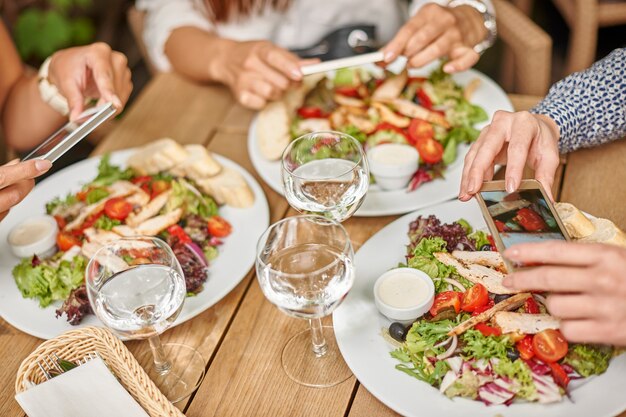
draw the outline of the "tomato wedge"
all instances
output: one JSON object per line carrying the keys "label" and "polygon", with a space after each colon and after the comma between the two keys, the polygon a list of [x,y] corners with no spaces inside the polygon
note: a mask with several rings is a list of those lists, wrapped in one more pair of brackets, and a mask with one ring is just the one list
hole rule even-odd
{"label": "tomato wedge", "polygon": [[532,342],[533,349],[537,358],[547,363],[556,362],[564,357],[568,351],[568,344],[567,342],[559,330],[551,329],[546,329],[534,335]]}
{"label": "tomato wedge", "polygon": [[314,118],[322,118],[326,117],[323,112],[321,108],[313,106],[307,107],[306,106],[298,109],[297,112],[299,116],[305,119]]}
{"label": "tomato wedge", "polygon": [[443,156],[444,149],[441,143],[432,137],[428,138],[425,137],[417,141],[416,147],[420,156],[425,163],[430,164],[435,164],[441,161]]}
{"label": "tomato wedge", "polygon": [[439,311],[445,308],[453,307],[456,313],[459,313],[461,304],[462,293],[454,291],[446,291],[440,293],[436,295],[432,306],[429,312],[433,317],[437,315]]}
{"label": "tomato wedge", "polygon": [[478,283],[466,291],[463,295],[461,307],[462,310],[471,313],[484,306],[488,303],[489,299],[488,292],[484,285]]}
{"label": "tomato wedge", "polygon": [[493,299],[489,299],[487,303],[483,306],[478,308],[472,312],[472,316],[476,316],[488,310],[494,306],[495,304],[494,300]]}
{"label": "tomato wedge", "polygon": [[59,215],[55,215],[54,218],[57,223],[59,230],[63,230],[67,224],[66,219]]}
{"label": "tomato wedge", "polygon": [[109,218],[117,220],[124,220],[131,213],[132,209],[132,205],[123,198],[117,197],[118,198],[113,198],[107,201],[104,206],[104,212]]}
{"label": "tomato wedge", "polygon": [[338,86],[334,88],[335,92],[336,93],[348,97],[359,98],[361,97],[359,93],[358,88],[354,86]]}
{"label": "tomato wedge", "polygon": [[416,96],[419,102],[419,104],[426,108],[430,110],[432,110],[433,106],[433,104],[432,100],[425,91],[421,88],[416,92]]}
{"label": "tomato wedge", "polygon": [[208,231],[212,236],[219,237],[225,237],[229,235],[232,231],[232,227],[230,223],[226,220],[220,216],[214,216],[208,219]]}
{"label": "tomato wedge", "polygon": [[524,360],[529,360],[535,356],[535,353],[533,347],[533,337],[527,334],[522,340],[518,341],[515,345],[520,354],[520,357]]}
{"label": "tomato wedge", "polygon": [[549,368],[550,367],[553,378],[558,385],[565,389],[569,386],[570,379],[566,372],[561,365],[555,362],[551,362],[553,363],[548,363]]}
{"label": "tomato wedge", "polygon": [[151,183],[151,199],[152,199],[163,192],[167,190],[171,187],[170,183],[164,180],[156,180]]}
{"label": "tomato wedge", "polygon": [[502,333],[500,329],[495,327],[490,326],[484,323],[479,323],[474,326],[474,329],[480,331],[483,335],[484,336],[500,336]]}
{"label": "tomato wedge", "polygon": [[539,306],[533,297],[529,297],[525,302],[525,312],[531,314],[539,314],[540,310]]}
{"label": "tomato wedge", "polygon": [[548,229],[548,227],[541,215],[535,211],[529,208],[524,207],[518,210],[517,214],[513,219],[519,223],[526,231],[531,232],[535,232],[544,231]]}
{"label": "tomato wedge", "polygon": [[428,122],[424,120],[420,119],[412,119],[408,127],[408,133],[409,139],[411,144],[415,146],[420,140],[425,139],[434,138],[434,130],[432,125]]}
{"label": "tomato wedge", "polygon": [[176,224],[167,228],[167,232],[178,239],[180,243],[185,244],[185,243],[189,243],[192,241],[188,234],[186,233],[182,227],[177,224]]}
{"label": "tomato wedge", "polygon": [[81,246],[81,240],[73,235],[61,232],[57,236],[56,241],[57,245],[61,251],[65,251],[69,250],[72,246]]}

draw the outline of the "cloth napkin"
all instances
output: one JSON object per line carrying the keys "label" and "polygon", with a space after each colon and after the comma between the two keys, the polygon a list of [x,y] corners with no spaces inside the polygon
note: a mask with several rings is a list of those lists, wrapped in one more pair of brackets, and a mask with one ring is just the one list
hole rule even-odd
{"label": "cloth napkin", "polygon": [[98,358],[20,393],[14,397],[29,417],[109,417],[113,416],[136,417],[147,417],[149,416],[122,386],[112,374],[101,359]]}

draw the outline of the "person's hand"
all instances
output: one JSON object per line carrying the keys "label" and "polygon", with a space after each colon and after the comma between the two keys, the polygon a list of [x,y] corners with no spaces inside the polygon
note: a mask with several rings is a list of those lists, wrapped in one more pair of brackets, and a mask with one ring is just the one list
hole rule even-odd
{"label": "person's hand", "polygon": [[400,29],[396,35],[383,49],[385,63],[389,63],[395,60],[398,56],[403,55],[407,57],[409,67],[421,67],[438,58],[446,56],[451,59],[444,67],[444,71],[450,73],[465,70],[474,65],[479,60],[479,54],[474,51],[473,47],[484,39],[487,34],[482,17],[478,11],[468,6],[461,6],[453,8],[444,7],[434,3],[425,5]]}
{"label": "person's hand", "polygon": [[495,164],[506,164],[505,184],[507,192],[511,193],[518,188],[522,178],[524,166],[527,165],[534,170],[536,179],[541,183],[551,199],[555,172],[559,164],[559,151],[558,147],[559,129],[556,123],[549,116],[520,112],[511,113],[504,111],[497,111],[494,116],[491,123],[482,130],[478,139],[473,143],[465,157],[464,166],[459,195],[460,201],[468,201],[481,187],[483,181],[492,180]]}
{"label": "person's hand", "polygon": [[254,109],[262,109],[269,101],[278,100],[290,86],[301,81],[303,76],[299,66],[319,61],[317,60],[302,60],[294,54],[267,41],[251,41],[249,42],[233,42],[232,47],[229,51],[228,58],[214,64],[221,67],[219,71],[221,80],[229,87],[238,101],[244,106]]}
{"label": "person's hand", "polygon": [[32,190],[34,183],[33,179],[48,171],[52,165],[50,161],[44,160],[33,160],[22,162],[16,160],[4,165],[0,166],[0,221],[6,216],[11,208],[21,202],[28,193]]}
{"label": "person's hand", "polygon": [[513,246],[504,252],[504,256],[515,262],[547,264],[511,274],[504,281],[505,285],[520,291],[532,290],[549,292],[546,306],[551,314],[562,319],[560,330],[568,341],[613,344],[626,346],[626,274],[626,249],[615,246],[602,244],[572,243],[554,241],[545,243],[525,244]]}
{"label": "person's hand", "polygon": [[124,54],[114,51],[105,43],[95,43],[87,46],[75,47],[59,51],[52,55],[48,75],[50,81],[67,100],[70,110],[70,120],[75,119],[84,109],[85,99],[98,99],[98,103],[111,102],[119,112],[125,105],[132,90],[131,73],[127,65],[128,61]]}

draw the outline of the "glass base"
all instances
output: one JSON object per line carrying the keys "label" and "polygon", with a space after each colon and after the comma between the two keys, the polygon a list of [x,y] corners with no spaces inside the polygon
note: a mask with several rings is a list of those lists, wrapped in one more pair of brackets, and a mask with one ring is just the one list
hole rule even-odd
{"label": "glass base", "polygon": [[282,366],[289,378],[301,385],[318,388],[332,387],[350,378],[352,374],[342,357],[338,348],[332,326],[323,326],[324,335],[327,345],[327,350],[324,355],[318,356],[314,353],[313,348],[310,329],[305,330],[292,337],[283,348],[282,355]]}
{"label": "glass base", "polygon": [[144,366],[144,370],[159,389],[172,403],[176,403],[188,397],[197,389],[204,378],[206,364],[203,357],[197,350],[190,346],[178,343],[164,343],[163,348],[167,358],[171,365],[170,370],[164,373],[159,373],[154,365],[152,352],[149,350],[142,352],[137,359]]}

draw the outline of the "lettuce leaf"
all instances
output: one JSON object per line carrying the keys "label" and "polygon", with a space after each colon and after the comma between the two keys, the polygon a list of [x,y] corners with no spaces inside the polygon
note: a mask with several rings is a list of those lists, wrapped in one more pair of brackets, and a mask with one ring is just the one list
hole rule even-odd
{"label": "lettuce leaf", "polygon": [[511,340],[506,336],[484,336],[479,330],[469,329],[461,337],[463,344],[462,350],[467,359],[473,358],[476,359],[507,358],[507,350],[513,347]]}

